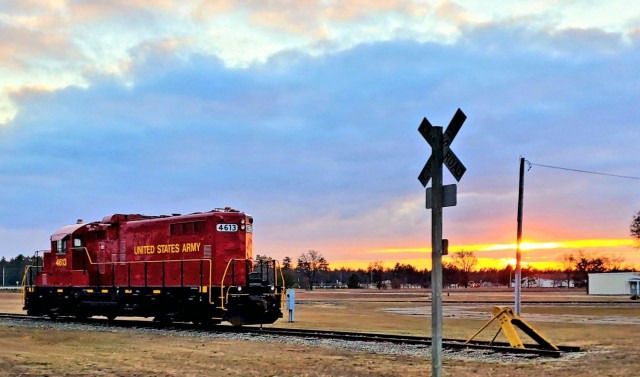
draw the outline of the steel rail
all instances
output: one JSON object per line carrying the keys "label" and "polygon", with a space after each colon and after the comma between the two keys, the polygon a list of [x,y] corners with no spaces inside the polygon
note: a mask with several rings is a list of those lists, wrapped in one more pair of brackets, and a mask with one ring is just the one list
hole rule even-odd
{"label": "steel rail", "polygon": [[[114,321],[110,321],[100,318],[91,318],[80,322],[71,317],[61,317],[55,322],[63,322],[86,323],[97,325],[117,326],[118,327],[164,329],[182,331],[204,330],[223,333],[241,333],[257,335],[287,336],[305,338],[330,339],[354,341],[401,344],[429,347],[431,346],[431,338],[427,337],[393,334],[316,330],[279,328],[273,327],[256,327],[250,326],[238,327],[219,325],[204,328],[188,323],[175,323],[168,325],[160,324],[156,322],[141,320],[121,319]],[[507,354],[557,358],[568,352],[580,352],[580,347],[570,346],[559,346],[559,351],[539,348],[535,345],[525,345],[524,349],[511,347],[508,343],[502,342],[473,341],[465,345],[465,340],[455,339],[443,339],[443,348],[453,350],[486,350],[498,353]],[[0,319],[37,320],[48,320],[40,316],[30,316],[23,314],[0,313]]]}
{"label": "steel rail", "polygon": [[[431,338],[427,337],[404,335],[373,333],[367,333],[336,331],[275,328],[254,328],[248,327],[242,329],[242,331],[255,334],[270,334],[282,336],[296,336],[301,337],[337,339],[343,340],[356,341],[385,342],[397,344],[405,344],[431,346]],[[511,347],[507,342],[500,342],[474,341],[468,344],[464,344],[466,340],[454,339],[443,339],[443,347],[447,349],[456,350],[470,349],[483,350],[489,350],[501,353],[522,354],[560,358],[564,353],[571,352],[579,352],[581,348],[570,346],[559,346],[559,351],[540,348],[538,345],[526,344],[524,349]]]}

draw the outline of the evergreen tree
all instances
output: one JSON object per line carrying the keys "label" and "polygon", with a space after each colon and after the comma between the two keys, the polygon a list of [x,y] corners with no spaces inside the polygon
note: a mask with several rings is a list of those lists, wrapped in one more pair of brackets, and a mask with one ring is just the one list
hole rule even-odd
{"label": "evergreen tree", "polygon": [[352,273],[349,278],[348,281],[348,288],[353,289],[360,288],[360,281],[357,275],[358,274]]}

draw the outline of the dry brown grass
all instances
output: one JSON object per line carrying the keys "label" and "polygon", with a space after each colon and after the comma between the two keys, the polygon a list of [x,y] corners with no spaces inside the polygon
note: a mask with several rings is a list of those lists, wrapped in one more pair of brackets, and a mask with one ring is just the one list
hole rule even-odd
{"label": "dry brown grass", "polygon": [[[432,368],[428,358],[386,356],[366,353],[356,353],[309,346],[154,335],[138,335],[134,337],[120,333],[99,333],[0,326],[0,376],[30,375],[109,376],[205,375],[210,376],[429,376]],[[558,293],[525,293],[522,317],[545,315],[549,317],[543,321],[528,321],[555,343],[581,346],[586,352],[576,357],[567,357],[557,360],[523,360],[511,363],[485,362],[446,355],[444,362],[444,376],[531,376],[562,377],[578,375],[616,376],[637,376],[640,351],[634,336],[640,328],[638,324],[603,324],[595,319],[613,317],[632,320],[640,316],[640,305],[582,306],[526,305],[528,299],[550,296],[546,301],[584,301],[592,298],[582,294],[572,297]],[[359,291],[319,292],[298,292],[296,323],[278,322],[275,326],[403,333],[430,335],[430,317],[393,314],[382,310],[386,308],[412,308],[428,306],[427,292],[391,292]],[[475,292],[471,295],[467,292],[453,292],[445,299],[446,305],[462,306],[455,317],[446,317],[444,323],[444,336],[448,338],[467,338],[489,318],[492,304],[472,305],[459,303],[472,296],[474,300],[484,297],[491,301],[511,300],[509,292]],[[0,294],[0,311],[20,312],[20,295]],[[615,297],[617,301],[628,303],[628,297]],[[475,317],[465,318],[465,309]],[[569,314],[573,322],[562,320]],[[477,311],[482,311],[484,315],[477,318]]]}
{"label": "dry brown grass", "polygon": [[280,345],[274,347],[264,343],[246,341],[206,340],[191,338],[139,335],[132,337],[118,333],[86,333],[74,331],[40,330],[21,328],[0,328],[0,349],[4,350],[0,357],[0,375],[101,376],[310,376],[343,376],[348,369],[349,375],[360,376],[376,375],[383,376],[396,375],[395,371],[406,376],[425,374],[426,364],[413,359],[384,356],[373,357],[365,354],[351,355],[328,349],[295,345]]}
{"label": "dry brown grass", "polygon": [[22,309],[22,292],[0,292],[0,312],[5,313],[25,313]]}

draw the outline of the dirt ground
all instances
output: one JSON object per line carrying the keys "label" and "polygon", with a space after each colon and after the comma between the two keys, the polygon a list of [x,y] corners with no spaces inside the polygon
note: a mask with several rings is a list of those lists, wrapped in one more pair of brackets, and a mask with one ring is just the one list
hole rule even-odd
{"label": "dirt ground", "polygon": [[[262,341],[229,340],[142,334],[134,336],[121,332],[86,332],[56,329],[36,329],[0,324],[0,376],[284,376],[431,376],[431,362],[429,357],[394,356],[294,344],[266,343]],[[557,344],[580,346],[585,351],[558,359],[527,359],[510,362],[502,362],[457,356],[445,356],[443,370],[444,376],[532,376],[561,377],[581,375],[616,376],[640,376],[640,350],[634,337],[640,328],[640,304],[625,297],[591,297],[579,292],[525,292],[523,296],[523,317],[538,330]],[[427,291],[344,291],[297,292],[296,323],[276,322],[277,327],[316,328],[430,335],[430,305]],[[444,296],[444,338],[467,338],[491,318],[490,312],[494,303],[513,300],[509,292],[465,291],[460,290]],[[0,312],[21,312],[21,294],[0,293]],[[605,305],[587,303],[592,300],[618,302]],[[490,339],[496,333],[494,329],[481,336]],[[553,302],[549,304],[534,304],[533,301]]]}

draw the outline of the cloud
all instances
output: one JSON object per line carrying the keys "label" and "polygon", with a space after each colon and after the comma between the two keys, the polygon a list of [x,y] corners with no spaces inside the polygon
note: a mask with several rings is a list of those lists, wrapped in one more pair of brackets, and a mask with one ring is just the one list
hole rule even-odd
{"label": "cloud", "polygon": [[[0,5],[0,32],[4,41],[0,51],[0,76],[5,86],[47,85],[53,87],[88,85],[91,76],[104,74],[127,76],[129,64],[137,59],[131,55],[138,46],[172,41],[174,52],[187,56],[192,54],[215,55],[228,66],[243,67],[256,63],[263,63],[272,56],[289,50],[304,51],[317,55],[345,50],[363,44],[402,39],[441,43],[456,43],[468,34],[480,34],[483,26],[491,30],[507,30],[518,25],[565,35],[564,39],[557,36],[555,50],[561,58],[573,58],[573,49],[592,49],[594,40],[599,40],[600,49],[616,46],[614,33],[620,33],[633,42],[639,14],[630,11],[624,2],[590,3],[539,1],[526,4],[511,1],[503,2],[500,7],[487,7],[472,1],[426,1],[364,0],[345,2],[312,0],[281,2],[249,1],[244,2],[147,0],[98,2],[83,1],[30,1],[6,2]],[[0,119],[6,123],[17,111],[15,105],[5,100],[0,105]],[[480,48],[490,52],[495,46],[492,35],[487,35]],[[529,39],[518,42],[535,46],[537,40]]]}
{"label": "cloud", "polygon": [[32,227],[20,228],[10,228],[0,227],[0,238],[2,241],[2,246],[0,246],[0,258],[5,257],[8,259],[19,254],[26,256],[33,256],[35,251],[49,249],[49,237],[53,231],[47,229],[39,228],[35,223]]}
{"label": "cloud", "polygon": [[[453,242],[508,243],[514,240],[518,156],[523,155],[533,162],[637,175],[636,141],[632,136],[638,114],[634,101],[639,95],[633,76],[638,64],[638,45],[624,41],[623,35],[590,31],[552,32],[496,23],[466,29],[457,44],[446,44],[400,40],[362,44],[321,56],[294,50],[280,52],[264,62],[234,68],[214,54],[189,53],[183,41],[163,40],[133,45],[129,50],[126,77],[96,71],[86,75],[87,85],[51,90],[15,90],[11,97],[21,110],[11,125],[0,130],[0,196],[5,204],[0,209],[0,226],[26,229],[34,226],[55,229],[80,217],[92,221],[114,212],[157,214],[200,211],[230,205],[256,216],[256,252],[290,256],[311,248],[323,251],[331,261],[353,251],[395,247],[414,248],[427,242],[430,216],[424,207],[424,194],[416,178],[430,151],[416,130],[423,115],[436,125],[446,125],[458,106],[470,117],[451,146],[469,170],[459,185],[459,206],[445,209],[445,233]],[[535,166],[527,175],[526,211],[527,230],[544,242],[545,237],[602,238],[605,233],[625,238],[632,186],[574,176]],[[559,53],[572,37],[581,40],[578,47]]]}
{"label": "cloud", "polygon": [[0,23],[0,35],[10,42],[3,45],[0,49],[0,57],[1,67],[5,69],[23,71],[32,70],[41,66],[45,66],[53,61],[61,59],[73,59],[78,58],[78,52],[73,46],[67,35],[62,32],[44,32],[35,27],[35,29],[16,26],[4,23]]}

